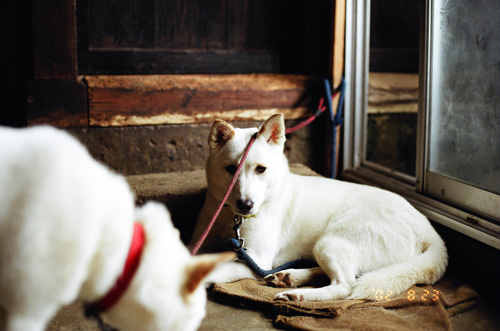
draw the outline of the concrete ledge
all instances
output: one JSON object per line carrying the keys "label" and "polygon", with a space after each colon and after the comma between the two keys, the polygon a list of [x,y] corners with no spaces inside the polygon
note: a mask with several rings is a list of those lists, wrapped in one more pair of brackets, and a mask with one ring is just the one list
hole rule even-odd
{"label": "concrete ledge", "polygon": [[[107,165],[119,173],[127,176],[132,175],[186,171],[204,169],[205,162],[208,151],[207,139],[212,125],[208,123],[185,125],[165,125],[145,126],[73,128],[67,130],[85,145],[93,157]],[[295,132],[287,134],[287,140],[285,144],[285,153],[291,163],[301,163],[322,172],[329,156],[325,153],[329,139],[328,135],[326,115],[323,115],[311,124]],[[262,123],[258,121],[239,121],[230,123],[238,128],[259,127]],[[292,127],[299,124],[302,120],[286,120],[286,127]]]}

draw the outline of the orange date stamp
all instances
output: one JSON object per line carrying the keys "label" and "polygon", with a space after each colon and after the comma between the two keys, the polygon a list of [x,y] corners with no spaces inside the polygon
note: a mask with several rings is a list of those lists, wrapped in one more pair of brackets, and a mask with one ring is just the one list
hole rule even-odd
{"label": "orange date stamp", "polygon": [[[439,290],[433,290],[431,291],[424,289],[413,290],[413,289],[406,292],[408,302],[409,301],[415,301],[430,302],[439,300]],[[374,289],[372,290],[375,294],[375,301],[379,302],[382,301],[390,301],[393,297],[395,293],[391,290],[378,290]]]}

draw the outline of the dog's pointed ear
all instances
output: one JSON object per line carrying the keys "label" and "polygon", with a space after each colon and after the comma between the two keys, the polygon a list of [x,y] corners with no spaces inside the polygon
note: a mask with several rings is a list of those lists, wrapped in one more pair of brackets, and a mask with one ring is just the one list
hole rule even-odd
{"label": "dog's pointed ear", "polygon": [[259,130],[259,136],[263,137],[268,143],[272,143],[281,146],[283,146],[286,140],[285,133],[285,127],[284,118],[283,114],[279,113],[272,116],[265,121]]}
{"label": "dog's pointed ear", "polygon": [[209,135],[208,144],[211,149],[216,149],[217,147],[222,146],[230,139],[236,134],[233,127],[225,121],[216,119],[212,126],[211,131]]}
{"label": "dog's pointed ear", "polygon": [[186,275],[182,290],[182,293],[184,300],[188,300],[191,295],[195,292],[200,285],[204,284],[205,279],[215,268],[221,264],[235,259],[237,255],[233,252],[223,252],[225,253],[211,254],[203,254],[198,256],[194,256],[186,267]]}

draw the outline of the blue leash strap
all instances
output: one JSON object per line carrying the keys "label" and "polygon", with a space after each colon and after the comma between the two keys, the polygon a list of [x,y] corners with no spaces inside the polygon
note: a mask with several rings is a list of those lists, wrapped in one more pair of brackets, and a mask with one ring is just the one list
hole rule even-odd
{"label": "blue leash strap", "polygon": [[327,104],[326,104],[329,112],[332,123],[336,126],[343,124],[343,105],[345,90],[345,82],[342,76],[341,82],[338,88],[335,89],[340,92],[339,101],[336,114],[334,114],[333,109],[331,87],[328,79],[324,79],[325,94],[326,96]]}
{"label": "blue leash strap", "polygon": [[317,262],[310,260],[302,259],[297,259],[286,263],[270,270],[265,270],[259,267],[255,262],[248,254],[245,248],[242,249],[240,241],[235,238],[228,239],[228,244],[231,250],[235,251],[237,253],[238,259],[246,263],[250,269],[263,278],[267,276],[287,269],[294,268],[298,269],[318,267]]}
{"label": "blue leash strap", "polygon": [[344,78],[341,78],[341,82],[339,88],[340,92],[339,101],[336,114],[333,113],[332,98],[331,87],[328,79],[324,79],[324,84],[327,103],[326,104],[330,117],[332,124],[332,154],[331,159],[332,157],[330,173],[330,178],[335,178],[336,163],[337,127],[343,125],[343,116],[342,112],[344,97],[345,87],[345,83]]}

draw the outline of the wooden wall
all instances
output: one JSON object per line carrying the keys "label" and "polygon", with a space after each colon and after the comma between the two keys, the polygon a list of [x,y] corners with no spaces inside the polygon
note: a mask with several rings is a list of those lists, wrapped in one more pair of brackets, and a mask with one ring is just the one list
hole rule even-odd
{"label": "wooden wall", "polygon": [[[206,130],[212,120],[218,118],[254,126],[273,113],[284,112],[288,124],[313,114],[323,91],[322,79],[334,77],[334,85],[338,85],[343,71],[343,52],[345,0],[307,0],[219,0],[215,1],[185,0],[47,0],[42,1],[2,2],[1,13],[5,28],[0,34],[2,44],[6,45],[1,54],[4,73],[2,80],[2,108],[0,114],[0,124],[18,126],[48,124],[69,129],[83,141],[95,157],[102,160],[109,156],[114,160],[111,166],[119,171],[134,157],[139,165],[148,161],[141,146],[132,146],[125,152],[108,142],[128,144],[131,132],[137,132],[137,142],[155,140],[163,148],[164,139],[170,131],[189,135]],[[313,162],[324,164],[329,158],[324,137],[329,132],[325,119],[311,133],[290,137],[289,153],[294,161],[312,165],[301,156],[315,154]],[[161,160],[179,159],[170,155],[161,158],[160,148],[148,157]],[[195,134],[194,151],[205,138]],[[132,174],[147,170],[138,167],[126,170]],[[180,163],[168,169],[185,169]],[[154,131],[153,139],[144,139]]]}
{"label": "wooden wall", "polygon": [[27,83],[28,124],[48,123],[61,127],[116,126],[210,122],[217,117],[229,120],[260,120],[276,112],[283,112],[287,119],[303,118],[314,111],[322,90],[321,82],[323,77],[332,77],[334,40],[344,39],[333,35],[335,4],[329,0],[309,1],[220,0],[208,2],[199,0],[126,0],[122,1],[112,0],[49,0],[33,3],[34,80]]}

